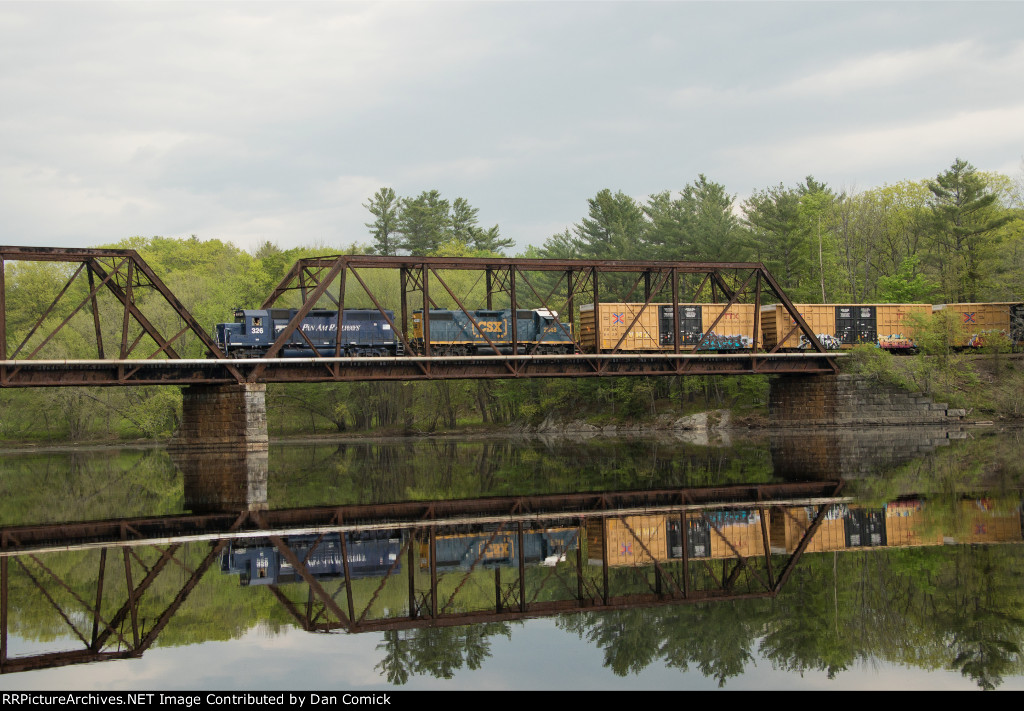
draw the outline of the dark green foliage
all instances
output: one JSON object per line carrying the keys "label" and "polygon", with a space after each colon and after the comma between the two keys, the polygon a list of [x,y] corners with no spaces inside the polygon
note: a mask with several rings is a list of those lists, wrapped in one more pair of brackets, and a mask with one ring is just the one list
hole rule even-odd
{"label": "dark green foliage", "polygon": [[986,259],[990,239],[996,231],[1014,218],[998,208],[996,196],[971,164],[958,158],[951,167],[927,183],[932,195],[929,201],[932,220],[932,237],[940,261],[939,267],[946,299],[950,302],[977,301],[981,290],[983,263]]}

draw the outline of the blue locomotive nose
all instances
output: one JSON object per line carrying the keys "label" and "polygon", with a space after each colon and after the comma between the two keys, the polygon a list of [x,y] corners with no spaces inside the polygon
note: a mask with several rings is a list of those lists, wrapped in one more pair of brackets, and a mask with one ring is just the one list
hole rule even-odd
{"label": "blue locomotive nose", "polygon": [[215,339],[218,344],[235,345],[241,344],[242,325],[237,323],[222,323],[216,324],[214,333]]}

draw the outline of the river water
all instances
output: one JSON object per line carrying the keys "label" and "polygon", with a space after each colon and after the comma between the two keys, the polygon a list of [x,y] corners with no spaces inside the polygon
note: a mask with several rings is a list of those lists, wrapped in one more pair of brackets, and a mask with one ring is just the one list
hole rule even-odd
{"label": "river water", "polygon": [[[1024,543],[1021,536],[1022,436],[1021,431],[912,428],[649,438],[425,438],[379,441],[297,441],[272,445],[268,455],[179,455],[154,447],[10,451],[0,454],[0,523],[5,531],[2,689],[693,689],[722,687],[736,689],[1024,689]],[[267,530],[259,536],[213,520],[231,514]],[[95,543],[100,527],[136,544]],[[428,535],[424,516],[444,519]]]}

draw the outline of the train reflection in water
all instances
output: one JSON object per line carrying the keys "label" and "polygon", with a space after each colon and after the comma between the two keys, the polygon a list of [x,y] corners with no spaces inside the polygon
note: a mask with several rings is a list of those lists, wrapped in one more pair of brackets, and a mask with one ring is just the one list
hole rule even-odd
{"label": "train reflection in water", "polygon": [[[891,502],[875,509],[840,502],[823,509],[817,506],[773,507],[769,509],[722,509],[681,514],[645,514],[588,518],[582,527],[565,526],[515,532],[494,525],[477,527],[471,532],[436,534],[432,545],[426,536],[415,539],[414,549],[420,571],[430,569],[431,545],[435,546],[434,569],[438,573],[532,566],[555,566],[579,548],[581,530],[585,537],[586,562],[592,566],[630,567],[683,559],[741,559],[765,555],[766,546],[772,554],[792,553],[806,537],[806,552],[932,545],[955,542],[971,544],[1022,540],[1021,510],[997,511],[987,499],[965,500],[959,506],[960,531],[940,530],[925,515],[926,503],[917,498]],[[282,539],[308,574],[319,580],[344,579],[353,579],[390,576],[402,572],[401,556],[413,533],[407,530],[352,532],[343,534],[299,535]],[[221,572],[238,575],[241,586],[297,582],[304,576],[268,538],[230,542],[221,559]]]}
{"label": "train reflection in water", "polygon": [[[519,566],[521,558],[524,565],[553,566],[578,548],[579,528],[561,527],[523,533],[521,545],[519,536],[493,528],[476,533],[443,534],[436,536],[436,567],[439,572]],[[344,534],[344,546],[340,533],[329,533],[321,536],[308,534],[286,537],[282,540],[309,574],[319,580],[346,579],[346,570],[350,579],[377,577],[402,572],[399,556],[410,533],[397,531],[370,531]],[[269,538],[230,541],[221,559],[221,573],[238,575],[240,586],[271,585],[302,580],[302,574]],[[420,569],[428,569],[430,560],[430,544],[422,540],[418,545]]]}
{"label": "train reflection in water", "polygon": [[[319,579],[345,579],[347,557],[348,575],[353,579],[385,575],[396,564],[402,538],[387,531],[372,531],[364,533],[345,534],[344,552],[340,534],[334,533],[323,535],[300,535],[287,538],[285,542],[309,574]],[[269,539],[255,539],[247,541],[231,541],[221,558],[221,572],[239,575],[240,585],[268,585],[302,580],[302,575]]]}

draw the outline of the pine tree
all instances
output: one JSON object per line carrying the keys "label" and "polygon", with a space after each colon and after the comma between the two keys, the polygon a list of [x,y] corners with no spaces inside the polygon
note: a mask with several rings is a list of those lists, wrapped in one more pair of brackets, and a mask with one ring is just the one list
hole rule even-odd
{"label": "pine tree", "polygon": [[382,187],[364,206],[377,218],[371,223],[365,223],[374,239],[373,250],[376,254],[388,256],[396,254],[399,247],[398,225],[400,201],[392,188]]}
{"label": "pine tree", "polygon": [[942,283],[946,298],[951,302],[976,301],[983,276],[983,263],[986,249],[994,232],[1012,219],[1011,215],[1001,212],[996,204],[997,196],[990,191],[983,178],[970,163],[957,158],[951,167],[937,176],[936,180],[929,181],[932,237],[939,253]]}

